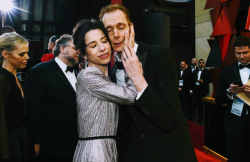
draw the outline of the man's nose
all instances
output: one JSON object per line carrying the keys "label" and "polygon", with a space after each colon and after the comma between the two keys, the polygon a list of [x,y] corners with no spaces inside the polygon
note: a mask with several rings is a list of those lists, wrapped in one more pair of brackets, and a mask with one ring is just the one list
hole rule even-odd
{"label": "man's nose", "polygon": [[119,37],[119,33],[118,30],[114,29],[114,38],[118,38]]}

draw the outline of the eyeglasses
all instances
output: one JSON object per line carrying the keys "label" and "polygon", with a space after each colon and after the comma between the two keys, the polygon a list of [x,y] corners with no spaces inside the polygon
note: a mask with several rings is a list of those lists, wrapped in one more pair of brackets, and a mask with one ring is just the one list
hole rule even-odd
{"label": "eyeglasses", "polygon": [[75,46],[65,45],[68,46],[74,49],[75,51],[76,49],[76,47]]}

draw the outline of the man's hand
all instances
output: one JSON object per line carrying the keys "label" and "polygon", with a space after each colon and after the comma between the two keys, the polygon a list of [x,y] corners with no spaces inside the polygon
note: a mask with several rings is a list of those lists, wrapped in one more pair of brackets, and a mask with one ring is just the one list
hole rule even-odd
{"label": "man's hand", "polygon": [[245,95],[249,98],[250,98],[250,86],[245,84],[243,86]]}
{"label": "man's hand", "polygon": [[229,89],[231,93],[232,94],[236,94],[244,91],[244,87],[239,87],[239,85],[237,85],[231,84],[229,88]]}
{"label": "man's hand", "polygon": [[37,157],[39,155],[40,149],[40,143],[36,144],[34,144],[35,154]]}
{"label": "man's hand", "polygon": [[128,44],[129,42],[129,34],[128,30],[125,34],[125,37],[124,48],[122,52],[122,62],[124,66],[124,68],[127,74],[134,84],[138,92],[141,92],[147,85],[147,83],[143,75],[143,72],[142,65],[139,60],[136,54],[135,53],[134,49]]}
{"label": "man's hand", "polygon": [[135,40],[135,36],[133,23],[130,24],[130,29],[129,40],[128,45],[129,45],[133,48],[134,48]]}
{"label": "man's hand", "polygon": [[179,89],[178,87],[179,91],[182,91],[182,88],[179,87]]}

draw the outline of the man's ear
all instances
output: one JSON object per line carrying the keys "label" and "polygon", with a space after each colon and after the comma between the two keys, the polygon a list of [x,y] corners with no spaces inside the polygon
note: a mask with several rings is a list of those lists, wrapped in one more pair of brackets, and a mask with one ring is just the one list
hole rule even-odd
{"label": "man's ear", "polygon": [[66,48],[62,46],[60,46],[60,53],[61,53],[65,54],[66,52],[66,50],[65,52]]}
{"label": "man's ear", "polygon": [[2,57],[3,55],[4,59],[8,60],[9,59],[9,55],[6,50],[3,50],[2,53]]}

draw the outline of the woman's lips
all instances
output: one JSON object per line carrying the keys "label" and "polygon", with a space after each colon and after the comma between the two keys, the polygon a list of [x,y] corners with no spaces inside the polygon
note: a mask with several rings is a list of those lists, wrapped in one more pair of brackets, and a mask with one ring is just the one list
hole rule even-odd
{"label": "woman's lips", "polygon": [[109,52],[106,53],[99,56],[101,58],[107,58],[109,56]]}

